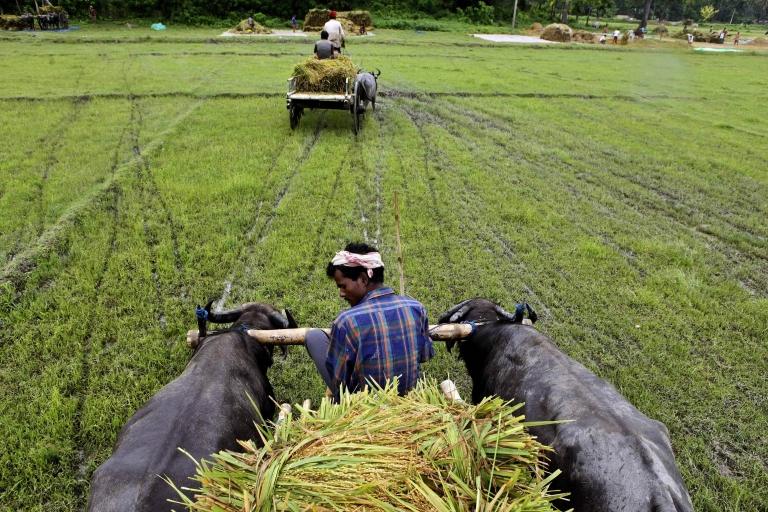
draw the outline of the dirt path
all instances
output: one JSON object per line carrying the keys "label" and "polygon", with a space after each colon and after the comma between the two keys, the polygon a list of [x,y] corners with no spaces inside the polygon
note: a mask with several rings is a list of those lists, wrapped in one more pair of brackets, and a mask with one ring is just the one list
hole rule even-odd
{"label": "dirt path", "polygon": [[474,37],[493,42],[514,43],[530,44],[535,43],[553,44],[554,42],[532,36],[501,34],[473,34]]}

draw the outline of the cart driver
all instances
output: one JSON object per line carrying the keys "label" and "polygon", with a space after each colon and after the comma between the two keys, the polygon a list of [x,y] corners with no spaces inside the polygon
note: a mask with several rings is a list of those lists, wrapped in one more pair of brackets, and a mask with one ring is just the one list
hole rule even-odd
{"label": "cart driver", "polygon": [[323,59],[334,58],[334,54],[333,47],[331,43],[328,39],[329,35],[326,30],[322,30],[320,35],[321,39],[315,43],[314,50],[314,54],[317,59]]}
{"label": "cart driver", "polygon": [[341,49],[344,45],[345,35],[342,25],[336,18],[337,14],[336,11],[330,11],[329,15],[330,19],[324,24],[323,30],[327,31],[329,35],[329,40],[333,46],[335,52],[341,54]]}
{"label": "cart driver", "polygon": [[420,364],[434,357],[434,348],[429,334],[426,310],[421,303],[409,297],[396,295],[391,288],[384,286],[384,265],[376,248],[360,243],[351,243],[335,255],[326,268],[326,275],[333,279],[339,291],[339,296],[350,304],[350,308],[341,312],[332,323],[330,337],[319,329],[310,329],[306,337],[306,347],[325,383],[338,402],[340,386],[352,392],[361,391],[368,380],[384,387],[385,381],[398,377],[398,393],[403,395],[415,386],[420,374]]}

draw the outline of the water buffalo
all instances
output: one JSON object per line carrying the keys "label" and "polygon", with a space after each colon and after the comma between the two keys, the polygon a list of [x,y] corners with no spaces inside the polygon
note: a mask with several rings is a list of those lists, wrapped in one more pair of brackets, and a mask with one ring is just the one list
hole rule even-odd
{"label": "water buffalo", "polygon": [[377,72],[361,72],[357,74],[356,81],[359,85],[359,96],[363,103],[363,107],[367,108],[368,103],[370,102],[374,111],[375,111],[377,88],[377,80],[381,73],[378,69]]}
{"label": "water buffalo", "polygon": [[[198,460],[223,449],[238,450],[237,440],[257,437],[254,422],[258,419],[251,402],[251,397],[264,421],[274,415],[273,389],[265,373],[272,363],[272,351],[249,338],[245,332],[247,328],[265,329],[297,327],[290,314],[284,315],[268,305],[255,303],[246,304],[235,310],[219,313],[210,313],[210,302],[203,315],[199,317],[201,338],[190,361],[181,375],[164,387],[130,418],[119,434],[112,456],[95,471],[92,479],[88,510],[95,512],[130,511],[171,511],[172,505],[166,500],[179,498],[175,491],[157,475],[167,475],[179,488],[196,484],[188,478],[196,473],[193,460],[177,449],[182,448]],[[224,323],[234,322],[231,329],[206,336],[206,315],[211,322]]]}
{"label": "water buffalo", "polygon": [[513,316],[486,299],[472,299],[459,304],[441,316],[440,323],[474,321],[479,325],[472,336],[458,345],[473,384],[472,399],[476,402],[489,395],[525,402],[523,411],[528,421],[569,420],[575,421],[530,429],[541,441],[553,447],[552,464],[563,472],[553,488],[570,492],[571,506],[578,512],[680,512],[693,510],[690,498],[675,463],[667,429],[663,424],[647,417],[630,404],[614,387],[560,351],[549,338],[530,326],[521,324],[521,309]]}

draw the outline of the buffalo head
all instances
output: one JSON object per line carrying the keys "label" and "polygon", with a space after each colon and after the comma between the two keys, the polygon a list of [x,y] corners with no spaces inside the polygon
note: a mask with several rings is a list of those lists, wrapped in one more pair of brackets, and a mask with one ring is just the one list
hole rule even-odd
{"label": "buffalo head", "polygon": [[[514,313],[510,313],[500,306],[486,299],[478,298],[466,300],[454,306],[440,316],[438,322],[441,323],[451,323],[474,322],[478,324],[485,324],[494,322],[520,324],[525,323],[534,324],[537,319],[537,315],[533,309],[526,303],[517,304]],[[455,342],[451,341],[446,341],[446,347],[450,353]],[[528,319],[524,319],[527,312]]]}

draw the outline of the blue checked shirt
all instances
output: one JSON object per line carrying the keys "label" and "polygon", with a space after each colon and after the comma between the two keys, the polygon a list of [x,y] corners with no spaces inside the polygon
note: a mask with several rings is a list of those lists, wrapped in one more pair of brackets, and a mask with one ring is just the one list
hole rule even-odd
{"label": "blue checked shirt", "polygon": [[428,321],[425,307],[413,298],[396,295],[391,288],[384,287],[368,292],[358,304],[340,314],[332,324],[326,367],[334,382],[334,395],[338,399],[340,384],[352,391],[359,391],[369,379],[383,386],[388,379],[399,376],[398,392],[402,395],[415,386],[419,376],[420,364],[434,357],[434,348],[428,332]]}

